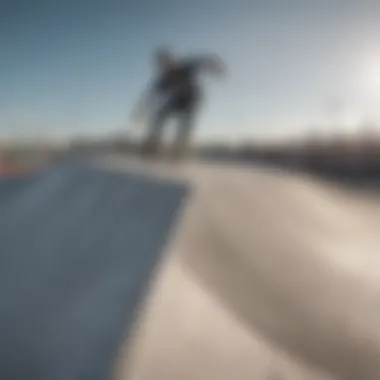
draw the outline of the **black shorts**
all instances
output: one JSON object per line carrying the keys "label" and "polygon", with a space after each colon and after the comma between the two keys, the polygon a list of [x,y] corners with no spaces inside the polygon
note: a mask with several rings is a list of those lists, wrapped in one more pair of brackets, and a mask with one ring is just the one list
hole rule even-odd
{"label": "black shorts", "polygon": [[198,95],[189,93],[189,94],[178,95],[174,96],[170,99],[168,101],[164,107],[168,109],[174,112],[190,112],[194,110],[198,105],[200,101],[200,97]]}

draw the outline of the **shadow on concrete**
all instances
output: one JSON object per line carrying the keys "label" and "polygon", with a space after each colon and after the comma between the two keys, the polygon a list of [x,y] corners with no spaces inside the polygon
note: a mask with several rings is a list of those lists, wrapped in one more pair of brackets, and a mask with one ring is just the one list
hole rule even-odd
{"label": "shadow on concrete", "polygon": [[178,212],[187,192],[183,186],[162,182],[133,175],[110,173],[72,164],[67,164],[0,182],[0,343],[1,347],[0,378],[14,380],[107,379],[126,331],[127,335],[155,267],[158,263]]}

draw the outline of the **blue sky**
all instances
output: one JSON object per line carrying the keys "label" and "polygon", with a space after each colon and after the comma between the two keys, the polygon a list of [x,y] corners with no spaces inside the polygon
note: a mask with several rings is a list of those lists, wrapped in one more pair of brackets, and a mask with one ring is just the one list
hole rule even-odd
{"label": "blue sky", "polygon": [[90,0],[45,1],[41,0],[2,0],[0,4],[0,44],[1,60],[0,83],[0,135],[31,136],[42,133],[62,135],[104,133],[120,130],[125,126],[132,106],[151,77],[151,52],[159,45],[169,45],[181,55],[209,51],[218,53],[228,64],[228,76],[222,81],[206,80],[207,101],[199,120],[198,138],[246,138],[258,136],[279,136],[308,131],[315,124],[329,131],[331,123],[340,123],[345,129],[352,129],[360,121],[380,122],[380,6],[375,1],[303,0],[159,0]]}

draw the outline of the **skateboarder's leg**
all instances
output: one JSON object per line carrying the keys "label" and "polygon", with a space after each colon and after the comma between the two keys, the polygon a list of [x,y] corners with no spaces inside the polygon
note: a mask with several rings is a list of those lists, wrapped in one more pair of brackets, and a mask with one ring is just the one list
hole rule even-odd
{"label": "skateboarder's leg", "polygon": [[155,154],[159,147],[162,135],[162,131],[165,123],[170,113],[170,109],[167,107],[163,107],[154,113],[149,126],[148,127],[148,133],[142,148],[143,154]]}
{"label": "skateboarder's leg", "polygon": [[192,135],[192,131],[194,126],[194,121],[195,113],[194,109],[190,108],[180,112],[178,115],[178,119],[177,132],[174,143],[173,148],[173,152],[175,156],[181,156],[186,154],[190,144],[190,140]]}

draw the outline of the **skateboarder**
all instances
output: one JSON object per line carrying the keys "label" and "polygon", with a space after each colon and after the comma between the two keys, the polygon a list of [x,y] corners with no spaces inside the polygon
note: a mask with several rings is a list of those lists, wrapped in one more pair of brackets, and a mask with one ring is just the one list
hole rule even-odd
{"label": "skateboarder", "polygon": [[223,74],[224,68],[220,60],[215,56],[210,55],[181,60],[177,59],[168,49],[160,49],[155,54],[154,61],[157,71],[157,75],[149,89],[147,94],[139,105],[136,116],[140,116],[143,110],[149,112],[149,118],[148,133],[142,147],[142,154],[147,155],[153,155],[157,153],[160,146],[162,130],[169,118],[176,117],[178,122],[175,140],[173,146],[173,151],[174,157],[179,157],[186,152],[194,125],[195,118],[202,99],[201,91],[197,82],[197,77],[202,71],[206,71],[217,74]]}

